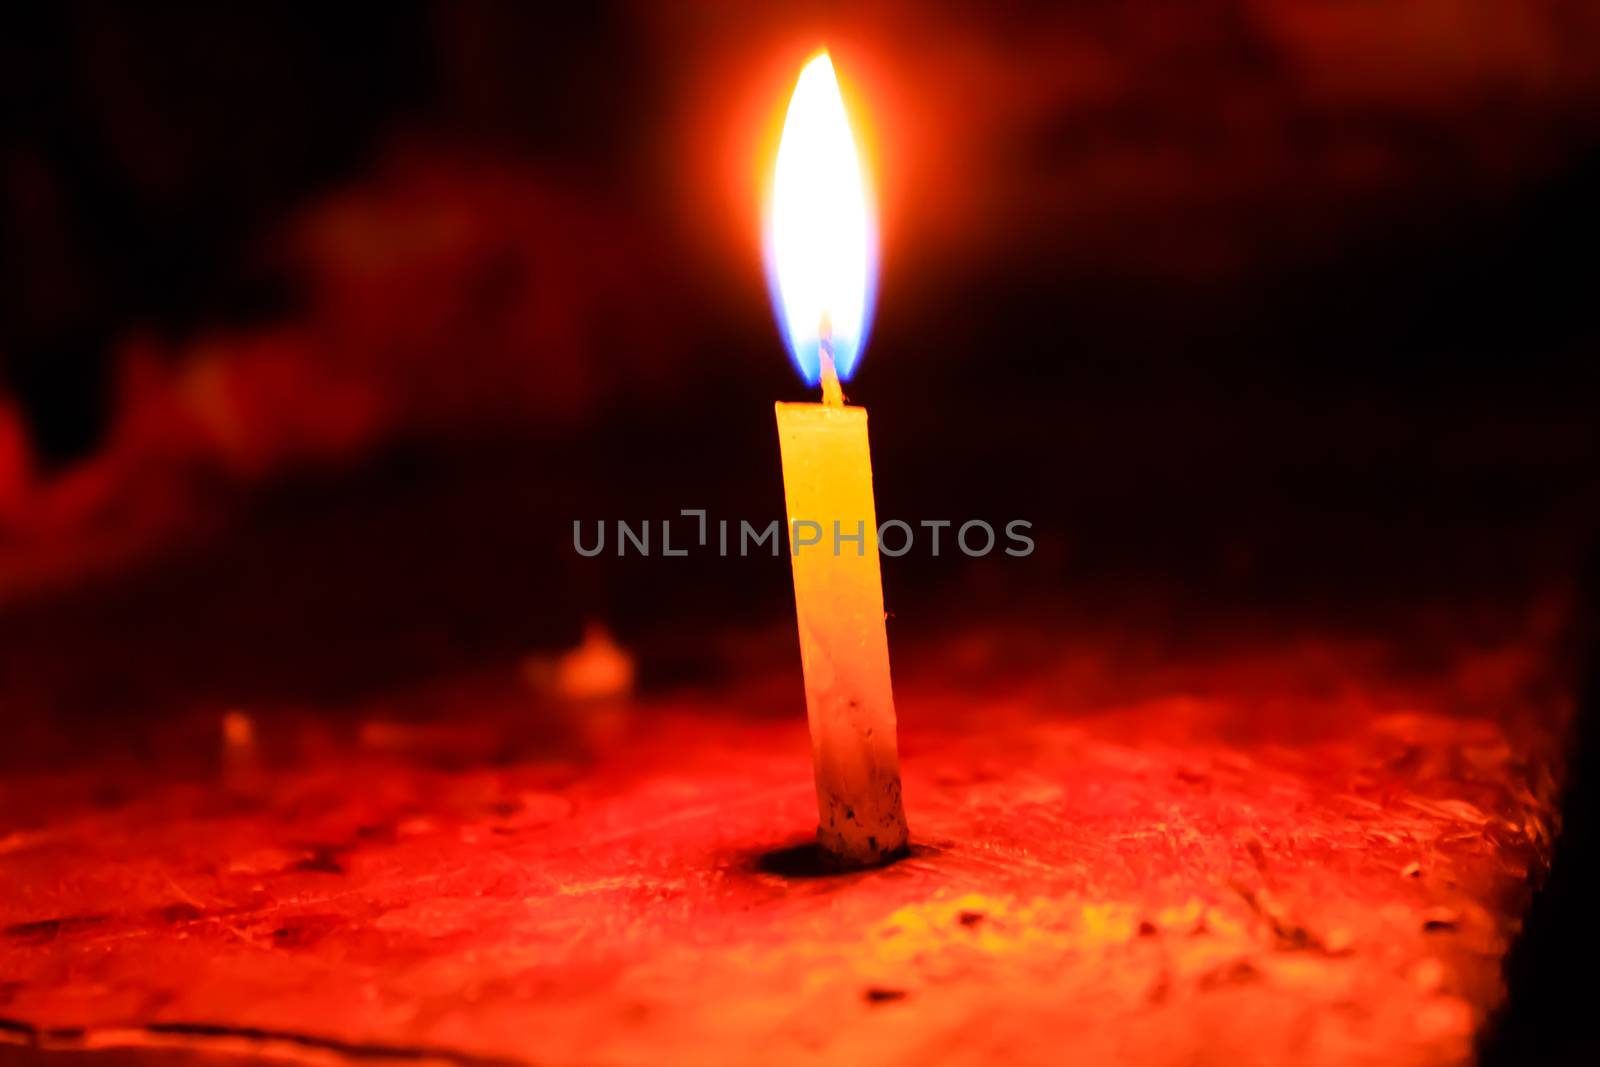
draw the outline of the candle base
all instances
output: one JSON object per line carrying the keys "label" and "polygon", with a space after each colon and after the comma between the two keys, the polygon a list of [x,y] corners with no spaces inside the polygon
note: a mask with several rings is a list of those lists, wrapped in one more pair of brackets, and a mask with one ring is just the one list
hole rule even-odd
{"label": "candle base", "polygon": [[896,776],[874,785],[873,795],[867,804],[851,803],[832,795],[819,797],[821,810],[817,836],[819,845],[832,861],[842,867],[866,867],[886,863],[907,853],[909,845],[909,834],[902,801],[900,778]]}

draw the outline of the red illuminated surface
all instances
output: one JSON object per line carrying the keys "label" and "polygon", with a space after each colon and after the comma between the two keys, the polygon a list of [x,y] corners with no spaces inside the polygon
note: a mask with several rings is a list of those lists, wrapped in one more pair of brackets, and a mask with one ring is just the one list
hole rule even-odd
{"label": "red illuminated surface", "polygon": [[432,1054],[463,1062],[568,1063],[939,1062],[1332,1063],[1372,1054],[1389,1063],[1454,1063],[1502,996],[1499,964],[1552,832],[1550,747],[1566,708],[1540,696],[1541,653],[1520,644],[1436,658],[1428,671],[1402,669],[1382,646],[1303,640],[1185,663],[1144,643],[1075,639],[1045,672],[1008,663],[1011,640],[995,635],[938,647],[897,648],[906,789],[916,851],[900,864],[851,876],[821,876],[800,849],[815,813],[797,680],[788,673],[605,707],[531,706],[512,684],[459,683],[429,697],[441,713],[395,722],[373,707],[343,730],[313,709],[254,723],[258,747],[220,758],[217,721],[196,724],[176,774],[145,766],[6,782],[0,831],[0,1034],[23,1047],[137,1046],[136,1059],[191,1045],[205,1055],[243,1049],[292,1057]]}

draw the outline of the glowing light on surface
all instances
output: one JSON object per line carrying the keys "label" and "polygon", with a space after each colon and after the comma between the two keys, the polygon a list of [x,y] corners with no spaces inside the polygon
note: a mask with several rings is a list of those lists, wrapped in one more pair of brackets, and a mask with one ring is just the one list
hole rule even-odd
{"label": "glowing light on surface", "polygon": [[810,384],[819,381],[819,341],[824,322],[831,328],[832,347],[839,377],[848,380],[858,361],[868,335],[876,268],[875,233],[862,170],[831,60],[825,51],[812,58],[802,70],[789,106],[778,150],[766,234],[768,276],[777,317],[794,361]]}

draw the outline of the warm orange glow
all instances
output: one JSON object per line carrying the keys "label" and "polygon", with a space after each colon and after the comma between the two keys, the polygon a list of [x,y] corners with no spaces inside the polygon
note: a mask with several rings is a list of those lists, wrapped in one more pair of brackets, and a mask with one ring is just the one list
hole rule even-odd
{"label": "warm orange glow", "polygon": [[869,326],[875,268],[875,232],[862,169],[830,56],[825,51],[812,58],[803,69],[790,102],[777,155],[767,233],[767,253],[775,306],[791,352],[808,382],[819,378],[818,346],[823,322],[828,322],[839,376],[848,379],[864,346]]}

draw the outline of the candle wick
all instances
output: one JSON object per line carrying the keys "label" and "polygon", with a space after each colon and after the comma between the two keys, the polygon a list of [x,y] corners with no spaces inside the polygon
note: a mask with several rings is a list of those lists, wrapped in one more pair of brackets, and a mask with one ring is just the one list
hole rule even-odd
{"label": "candle wick", "polygon": [[832,340],[831,317],[824,311],[819,322],[819,355],[820,373],[824,405],[830,407],[844,407],[844,398],[837,373]]}

